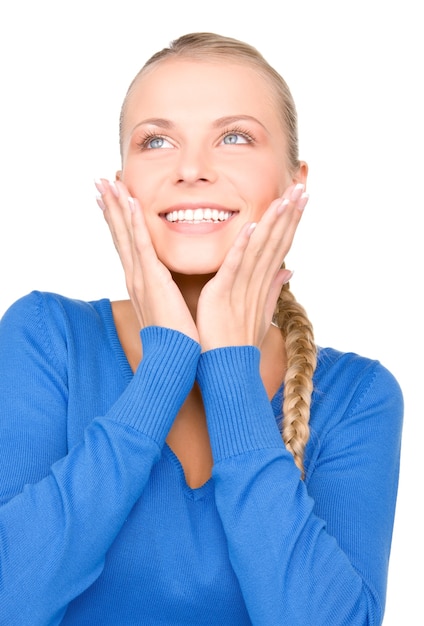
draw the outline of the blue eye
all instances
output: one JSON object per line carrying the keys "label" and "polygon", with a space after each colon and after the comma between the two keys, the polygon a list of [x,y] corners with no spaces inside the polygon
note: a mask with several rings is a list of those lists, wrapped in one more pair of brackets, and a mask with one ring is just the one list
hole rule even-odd
{"label": "blue eye", "polygon": [[243,143],[249,143],[249,139],[245,136],[243,134],[235,133],[230,133],[226,135],[225,135],[223,139],[224,143],[229,145]]}
{"label": "blue eye", "polygon": [[158,136],[156,136],[151,138],[145,142],[145,145],[147,149],[154,149],[167,148],[172,147],[172,146],[169,141],[167,141],[164,137]]}
{"label": "blue eye", "polygon": [[160,148],[162,147],[164,142],[163,138],[159,137],[158,137],[149,141],[147,145],[148,148]]}

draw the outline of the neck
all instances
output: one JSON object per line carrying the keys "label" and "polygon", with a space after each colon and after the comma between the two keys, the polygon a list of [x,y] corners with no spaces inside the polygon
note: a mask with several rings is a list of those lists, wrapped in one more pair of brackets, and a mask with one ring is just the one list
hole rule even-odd
{"label": "neck", "polygon": [[196,319],[197,306],[200,294],[204,286],[215,274],[197,275],[188,275],[173,273],[172,275],[175,282],[178,286],[185,300],[193,319]]}

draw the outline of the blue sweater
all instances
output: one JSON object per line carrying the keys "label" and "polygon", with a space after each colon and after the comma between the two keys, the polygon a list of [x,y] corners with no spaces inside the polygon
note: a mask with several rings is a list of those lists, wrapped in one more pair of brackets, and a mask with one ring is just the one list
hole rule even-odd
{"label": "blue sweater", "polygon": [[[200,345],[179,332],[157,327],[142,329],[143,359],[133,375],[116,333],[109,301],[84,302],[36,291],[15,302],[0,322],[0,626],[100,625],[339,626],[379,625],[382,621],[398,479],[403,402],[397,381],[379,362],[326,348],[319,351],[311,415],[311,435],[306,454],[306,478],[304,482],[280,436],[282,387],[270,403],[259,375],[259,351],[252,346],[223,348],[200,354]],[[180,462],[164,441],[174,418],[195,380],[199,382],[204,400],[214,461],[212,478],[198,489],[188,488]]]}

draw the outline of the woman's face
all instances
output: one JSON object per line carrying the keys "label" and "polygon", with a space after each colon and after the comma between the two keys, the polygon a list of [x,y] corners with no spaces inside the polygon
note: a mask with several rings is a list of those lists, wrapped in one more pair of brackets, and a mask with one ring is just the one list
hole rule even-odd
{"label": "woman's face", "polygon": [[127,103],[123,134],[123,164],[118,176],[127,186],[131,195],[139,200],[158,257],[171,271],[184,274],[207,274],[217,271],[237,234],[246,222],[257,222],[271,202],[282,194],[290,183],[306,179],[306,165],[294,176],[288,170],[286,138],[273,92],[268,82],[249,66],[237,63],[171,59],[162,62],[150,69],[138,79]]}

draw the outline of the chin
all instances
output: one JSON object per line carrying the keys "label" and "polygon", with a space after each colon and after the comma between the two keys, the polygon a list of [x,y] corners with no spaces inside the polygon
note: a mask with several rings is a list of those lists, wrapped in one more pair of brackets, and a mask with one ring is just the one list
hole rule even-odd
{"label": "chin", "polygon": [[166,266],[171,272],[173,274],[188,276],[208,276],[216,274],[221,264],[206,264],[202,263],[201,265],[197,264],[189,264],[167,263],[163,262]]}
{"label": "chin", "polygon": [[198,276],[215,274],[221,266],[226,255],[222,252],[218,255],[216,252],[212,254],[207,254],[208,251],[204,249],[195,251],[189,250],[187,246],[186,251],[182,254],[176,255],[172,255],[168,253],[158,254],[159,258],[162,262],[173,274],[177,274],[189,276]]}

